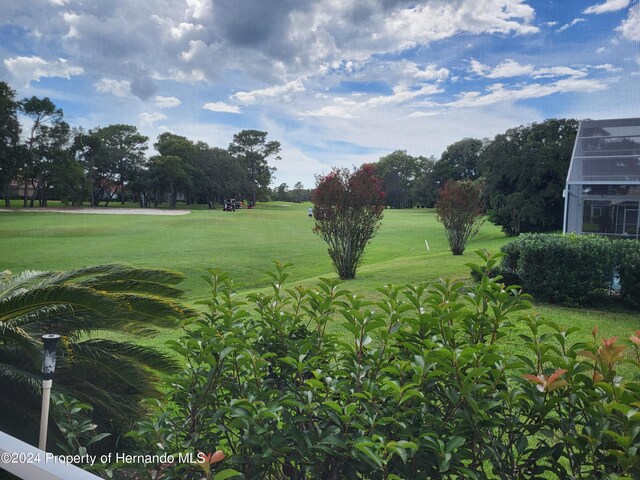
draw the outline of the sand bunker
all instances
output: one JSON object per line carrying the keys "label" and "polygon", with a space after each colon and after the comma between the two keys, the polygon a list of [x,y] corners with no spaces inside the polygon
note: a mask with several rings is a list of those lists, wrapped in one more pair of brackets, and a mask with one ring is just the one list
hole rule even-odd
{"label": "sand bunker", "polygon": [[0,212],[34,212],[38,213],[47,212],[61,213],[80,214],[104,214],[127,215],[168,215],[172,216],[190,214],[191,210],[166,210],[154,209],[132,208],[45,208],[41,208],[38,207],[34,208],[6,209],[0,209]]}

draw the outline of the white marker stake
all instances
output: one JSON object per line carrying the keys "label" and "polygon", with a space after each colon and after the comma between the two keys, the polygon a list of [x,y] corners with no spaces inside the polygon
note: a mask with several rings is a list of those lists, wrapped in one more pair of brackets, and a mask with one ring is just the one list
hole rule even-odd
{"label": "white marker stake", "polygon": [[430,251],[430,248],[427,240],[425,240],[425,243],[427,251]]}

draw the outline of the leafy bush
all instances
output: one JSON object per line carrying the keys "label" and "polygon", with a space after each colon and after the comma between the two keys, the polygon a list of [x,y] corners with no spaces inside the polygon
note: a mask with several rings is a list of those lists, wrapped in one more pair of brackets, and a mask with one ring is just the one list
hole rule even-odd
{"label": "leafy bush", "polygon": [[335,169],[325,177],[319,177],[312,198],[315,221],[314,231],[328,244],[328,251],[340,279],[354,279],[367,244],[376,233],[379,228],[385,204],[385,196],[380,179],[375,176],[375,168],[370,164],[364,164],[359,169],[352,172],[346,169]]}
{"label": "leafy bush", "polygon": [[482,189],[477,183],[470,181],[458,181],[456,182],[447,182],[444,187],[439,193],[439,197],[436,205],[437,219],[444,225],[448,242],[453,255],[462,255],[468,242],[477,234],[483,222]]}
{"label": "leafy bush", "polygon": [[[513,329],[511,321],[530,307],[527,295],[486,276],[473,287],[445,280],[423,285],[399,287],[388,285],[379,289],[380,301],[370,302],[342,288],[337,280],[322,279],[315,288],[284,288],[287,265],[277,265],[270,294],[252,294],[246,303],[234,296],[232,280],[222,271],[210,270],[208,278],[212,296],[204,302],[210,311],[201,319],[186,324],[184,337],[169,344],[184,360],[184,370],[168,383],[168,398],[156,418],[145,419],[132,434],[147,454],[224,451],[227,457],[209,472],[226,478],[237,470],[247,479],[316,479],[365,478],[369,479],[608,478],[612,475],[640,476],[640,412],[640,382],[621,379],[618,369],[627,348],[614,338],[601,340],[595,335],[591,344],[572,344],[569,339],[575,331],[532,316],[522,317],[529,333],[520,337],[530,355],[515,355],[500,347],[500,339]],[[198,464],[147,465],[164,479],[201,478]],[[472,267],[479,272],[495,267],[497,258],[484,254],[486,265]],[[640,331],[630,338],[640,367]],[[333,334],[337,322],[343,331]]]}
{"label": "leafy bush", "polygon": [[621,289],[621,293],[624,299],[632,306],[636,307],[640,306],[640,241],[636,240],[617,240],[613,242],[613,247],[617,272],[620,277]]}
{"label": "leafy bush", "polygon": [[505,275],[512,279],[516,278],[525,291],[538,300],[564,304],[577,304],[589,301],[598,290],[607,287],[614,270],[614,260],[612,242],[604,237],[590,236],[534,234],[524,234],[503,247],[502,251],[506,254],[502,261],[502,269]]}

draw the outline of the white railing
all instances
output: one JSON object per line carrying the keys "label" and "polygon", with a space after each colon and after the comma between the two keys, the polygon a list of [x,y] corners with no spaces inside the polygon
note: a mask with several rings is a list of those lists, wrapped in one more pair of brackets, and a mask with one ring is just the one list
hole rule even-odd
{"label": "white railing", "polygon": [[0,468],[24,480],[99,480],[100,478],[67,462],[68,458],[57,456],[34,447],[3,432],[0,432]]}

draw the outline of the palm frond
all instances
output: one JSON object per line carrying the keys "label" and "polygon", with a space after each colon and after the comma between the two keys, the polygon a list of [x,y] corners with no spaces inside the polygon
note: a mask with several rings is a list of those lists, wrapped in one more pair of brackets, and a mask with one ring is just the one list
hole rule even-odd
{"label": "palm frond", "polygon": [[[94,406],[94,416],[108,425],[126,428],[134,417],[141,414],[140,399],[160,395],[155,386],[158,373],[170,373],[179,368],[173,359],[150,348],[108,340],[81,340],[85,334],[97,330],[108,330],[139,334],[156,333],[155,326],[174,326],[177,319],[193,315],[195,311],[174,300],[183,294],[181,290],[173,286],[182,280],[182,274],[166,270],[146,269],[114,264],[81,268],[65,272],[43,272],[27,271],[15,276],[5,271],[0,276],[0,406],[4,412],[23,409],[24,418],[36,419],[38,406],[34,401],[34,390],[39,384],[42,348],[39,336],[46,332],[63,334],[58,357],[55,385],[69,394]],[[4,424],[20,425],[0,417],[0,429]]]}
{"label": "palm frond", "polygon": [[31,392],[35,396],[41,394],[42,384],[42,378],[40,374],[34,374],[34,373],[11,364],[4,363],[0,361],[0,382],[3,386],[3,389],[8,388],[8,382],[19,385],[21,389],[25,389]]}
{"label": "palm frond", "polygon": [[170,298],[176,298],[180,297],[184,294],[183,290],[157,282],[143,281],[136,279],[106,280],[101,278],[93,278],[79,283],[83,286],[98,290],[105,291],[110,293],[115,292],[120,292],[137,293],[160,296]]}
{"label": "palm frond", "polygon": [[0,277],[0,300],[14,294],[18,290],[27,288],[29,284],[45,276],[51,274],[48,272],[27,270],[15,275],[8,271],[3,271]]}
{"label": "palm frond", "polygon": [[[54,317],[58,317],[62,318],[66,315],[73,315],[73,309],[70,305],[60,304],[53,304],[49,305],[44,305],[32,311],[29,311],[21,315],[20,314],[10,315],[8,320],[0,321],[0,332],[4,329],[23,327],[36,324],[37,322],[45,323],[50,319]],[[0,316],[2,311],[2,302],[0,302]]]}
{"label": "palm frond", "polygon": [[[135,280],[156,283],[162,283],[171,285],[175,285],[184,280],[184,274],[174,271],[163,269],[140,268],[122,264],[108,264],[81,268],[62,273],[59,277],[61,281],[67,282],[89,276],[91,276],[90,281],[103,281],[107,282],[119,280]],[[74,283],[82,284],[84,279]]]}
{"label": "palm frond", "polygon": [[[152,348],[139,345],[128,342],[121,342],[104,339],[91,339],[76,343],[73,347],[73,352],[79,361],[97,361],[111,365],[114,361],[117,369],[120,365],[116,363],[125,359],[132,363],[163,373],[174,373],[179,369],[179,365],[175,359]],[[134,379],[133,384],[137,383]]]}
{"label": "palm frond", "polygon": [[55,276],[55,281],[58,283],[81,283],[72,281],[80,279],[84,277],[90,277],[114,274],[130,268],[122,264],[102,264],[100,265],[87,266],[66,271],[60,272],[53,272]]}
{"label": "palm frond", "polygon": [[184,318],[197,314],[194,310],[183,305],[161,297],[153,295],[148,295],[121,293],[114,293],[112,296],[124,302],[129,306],[131,318],[138,319],[139,321],[150,322],[160,325],[167,326],[175,325],[175,319]]}
{"label": "palm frond", "polygon": [[4,355],[2,354],[9,354],[14,351],[18,351],[21,358],[29,358],[35,365],[41,361],[42,347],[40,342],[26,331],[20,327],[12,328],[2,328],[5,326],[0,322],[0,360]]}
{"label": "palm frond", "polygon": [[67,305],[80,312],[88,310],[92,311],[99,315],[128,315],[127,309],[113,297],[89,288],[61,284],[29,289],[20,294],[3,299],[0,303],[0,322],[5,322],[17,317],[21,317],[28,314],[39,315],[41,308],[59,304]]}

